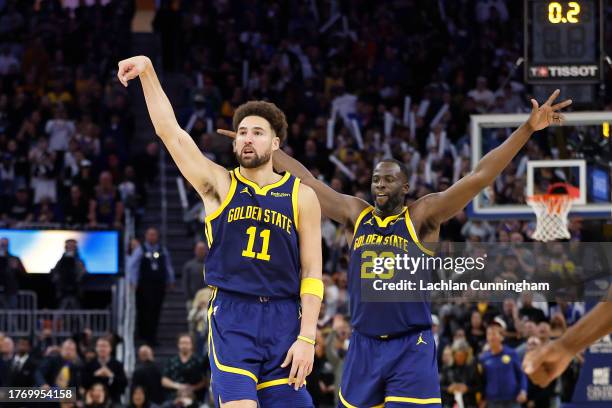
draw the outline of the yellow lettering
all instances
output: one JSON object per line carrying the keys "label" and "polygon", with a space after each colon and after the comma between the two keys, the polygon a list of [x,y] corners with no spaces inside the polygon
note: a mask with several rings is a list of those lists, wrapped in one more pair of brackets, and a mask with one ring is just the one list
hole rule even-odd
{"label": "yellow lettering", "polygon": [[265,223],[269,223],[270,221],[270,211],[269,209],[265,209],[264,212],[264,221]]}
{"label": "yellow lettering", "polygon": [[252,218],[253,210],[254,207],[252,206],[247,206],[246,211],[245,218]]}
{"label": "yellow lettering", "polygon": [[234,209],[230,209],[228,212],[228,216],[227,223],[233,222],[232,221],[233,219]]}
{"label": "yellow lettering", "polygon": [[283,228],[283,216],[281,214],[277,213],[277,215],[275,225],[281,228]]}

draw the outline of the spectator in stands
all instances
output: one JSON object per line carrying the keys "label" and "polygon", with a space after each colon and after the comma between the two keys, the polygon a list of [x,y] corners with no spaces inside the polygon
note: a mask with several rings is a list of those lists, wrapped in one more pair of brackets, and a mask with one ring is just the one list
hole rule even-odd
{"label": "spectator in stands", "polygon": [[528,292],[523,292],[521,298],[522,306],[519,310],[519,315],[521,318],[525,317],[530,320],[538,323],[546,320],[545,313],[541,309],[536,307],[533,303],[533,295]]}
{"label": "spectator in stands", "polygon": [[99,225],[110,226],[118,229],[122,228],[123,220],[124,206],[120,198],[119,192],[113,183],[111,172],[105,171],[100,174],[98,184],[95,188],[94,195],[90,201],[89,210],[89,217],[90,225],[95,226]]}
{"label": "spectator in stands", "polygon": [[206,344],[208,337],[208,313],[207,306],[213,291],[207,287],[198,291],[193,301],[192,307],[188,315],[190,333],[195,340],[195,352],[201,355],[205,356],[208,354]]}
{"label": "spectator in stands", "polygon": [[83,195],[81,189],[77,184],[70,187],[70,196],[64,206],[63,215],[63,221],[66,225],[73,226],[83,226],[87,225],[88,221],[89,208],[88,201]]}
{"label": "spectator in stands", "polygon": [[74,335],[73,338],[77,344],[77,350],[79,355],[81,359],[85,360],[85,356],[89,351],[93,349],[94,345],[93,331],[89,328],[84,328],[82,332]]}
{"label": "spectator in stands", "polygon": [[[349,340],[351,332],[351,328],[349,323],[343,315],[338,314],[333,318],[332,330],[330,334],[328,335],[325,348],[327,361],[332,365],[334,376],[334,389],[339,390],[342,374],[344,359],[348,350]],[[335,405],[338,406],[338,398],[336,392],[335,399]]]}
{"label": "spectator in stands", "polygon": [[145,152],[136,158],[136,163],[135,168],[138,181],[143,184],[151,184],[157,177],[159,170],[159,144],[156,142],[150,142],[146,147]]}
{"label": "spectator in stands", "polygon": [[199,355],[194,353],[193,340],[189,334],[180,334],[177,341],[178,354],[168,360],[163,372],[162,384],[170,393],[172,399],[180,396],[175,392],[187,389],[195,393],[195,396],[198,401],[203,401],[204,397],[209,381],[209,375],[210,369],[208,360]]}
{"label": "spectator in stands", "polygon": [[25,275],[25,269],[20,259],[9,252],[9,247],[10,243],[8,238],[0,238],[0,307],[7,309],[13,309],[17,308],[17,296],[19,288],[19,282]]}
{"label": "spectator in stands", "polygon": [[537,325],[532,321],[524,319],[521,325],[520,338],[519,337],[520,344],[516,348],[517,354],[522,361],[526,353],[527,349],[527,340],[531,337],[536,335],[537,329]]}
{"label": "spectator in stands", "polygon": [[[528,387],[527,391],[528,399],[527,403],[529,407],[538,408],[548,408],[552,406],[560,406],[555,403],[555,389],[557,386],[557,380],[551,382],[547,387],[543,388],[535,384],[528,378]],[[527,339],[527,352],[533,350],[541,345],[540,338],[533,336]]]}
{"label": "spectator in stands", "polygon": [[159,242],[159,232],[154,228],[148,228],[145,234],[145,242],[133,252],[128,261],[127,270],[128,280],[132,288],[136,289],[137,320],[140,337],[152,345],[157,345],[157,331],[160,314],[167,288],[173,288],[175,280],[175,276],[169,253],[166,248],[161,246]]}
{"label": "spectator in stands", "polygon": [[326,366],[325,336],[321,330],[317,329],[315,349],[315,355],[312,372],[308,377],[309,379],[306,385],[307,389],[314,401],[317,401],[319,407],[332,407],[334,402],[334,396],[335,392],[333,374]]}
{"label": "spectator in stands", "polygon": [[473,359],[472,350],[469,344],[464,340],[459,339],[454,342],[451,349],[453,354],[452,360],[452,364],[443,368],[440,373],[440,377],[443,405],[446,408],[453,408],[457,399],[461,399],[465,408],[476,408],[477,404],[476,393],[479,392],[478,375]]}
{"label": "spectator in stands", "polygon": [[55,266],[51,271],[51,278],[55,286],[55,292],[57,297],[58,309],[72,308],[76,309],[80,308],[81,287],[81,283],[86,272],[85,265],[79,254],[77,240],[68,238],[65,242],[65,250],[61,257]]}
{"label": "spectator in stands", "polygon": [[164,393],[161,385],[162,377],[160,369],[154,360],[153,350],[148,345],[142,345],[138,351],[138,361],[132,377],[132,387],[140,387],[143,389],[148,400],[157,404],[161,404],[164,400]]}
{"label": "spectator in stands", "polygon": [[39,366],[35,374],[36,386],[48,389],[50,387],[64,387],[66,386],[80,388],[82,384],[82,364],[78,357],[76,343],[71,339],[67,339],[63,341],[59,352],[54,351],[45,357]]}
{"label": "spectator in stands", "polygon": [[5,207],[2,216],[4,221],[11,227],[15,226],[19,222],[31,222],[34,217],[34,210],[28,190],[25,186],[18,186],[14,198],[5,203]]}
{"label": "spectator in stands", "polygon": [[132,389],[129,408],[159,408],[156,404],[151,402],[145,390],[142,386],[137,386]]}
{"label": "spectator in stands", "polygon": [[35,371],[38,363],[31,354],[31,341],[27,338],[21,338],[17,340],[16,352],[10,364],[10,372],[7,386],[12,387],[35,387]]}
{"label": "spectator in stands", "polygon": [[93,388],[93,384],[101,383],[107,390],[110,398],[114,404],[119,404],[121,396],[125,390],[127,385],[127,381],[122,364],[112,357],[112,346],[110,340],[104,337],[100,337],[96,342],[96,352],[97,358],[86,365],[83,371],[83,386],[87,389]]}
{"label": "spectator in stands", "polygon": [[31,181],[30,185],[34,192],[33,202],[36,204],[40,203],[44,198],[48,198],[53,202],[57,202],[57,191],[56,187],[57,183],[56,178],[57,174],[56,163],[56,153],[50,150],[48,140],[41,136],[35,146],[30,150],[29,157],[31,172]]}
{"label": "spectator in stands", "polygon": [[197,292],[207,286],[205,280],[205,270],[204,261],[208,251],[206,244],[202,241],[198,241],[195,245],[194,252],[194,258],[193,258],[185,263],[182,270],[183,282],[183,286],[187,299],[187,311],[191,310],[192,306],[192,302]]}
{"label": "spectator in stands", "polygon": [[564,315],[561,313],[556,313],[552,315],[550,323],[550,338],[556,338],[561,337],[567,329],[567,325],[565,321]]}
{"label": "spectator in stands", "polygon": [[521,368],[521,362],[515,351],[503,344],[503,331],[506,329],[504,319],[497,317],[488,325],[486,333],[488,350],[479,357],[479,371],[482,377],[483,400],[485,400],[488,408],[519,408],[527,399],[527,379]]}
{"label": "spectator in stands", "polygon": [[6,336],[2,336],[0,339],[0,382],[1,386],[6,386],[10,383],[11,371],[14,354],[14,341],[10,337]]}
{"label": "spectator in stands", "polygon": [[517,328],[520,324],[518,309],[516,302],[513,298],[506,298],[503,303],[503,314],[500,316],[503,318],[507,328],[504,334],[506,344],[514,348],[520,344],[520,335]]}
{"label": "spectator in stands", "polygon": [[173,400],[165,402],[162,406],[162,408],[197,408],[199,405],[196,397],[193,391],[188,387],[184,387],[186,388],[182,388],[176,392],[176,396]]}
{"label": "spectator in stands", "polygon": [[484,326],[482,316],[479,311],[475,310],[471,313],[469,328],[466,334],[467,340],[472,348],[472,349],[477,356],[480,352],[486,340],[486,330]]}
{"label": "spectator in stands", "polygon": [[103,383],[95,383],[85,392],[85,408],[109,408],[112,406],[118,407],[118,405],[113,405],[109,396],[108,391],[106,387]]}
{"label": "spectator in stands", "polygon": [[49,150],[53,152],[63,152],[67,151],[69,142],[74,135],[76,131],[74,122],[68,119],[66,110],[63,106],[59,105],[55,109],[54,118],[48,120],[45,126],[45,131],[49,136]]}

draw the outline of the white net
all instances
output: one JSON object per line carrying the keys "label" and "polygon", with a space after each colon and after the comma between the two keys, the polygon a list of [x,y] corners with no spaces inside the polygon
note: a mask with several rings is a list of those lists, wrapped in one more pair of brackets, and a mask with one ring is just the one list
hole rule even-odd
{"label": "white net", "polygon": [[531,238],[538,241],[546,242],[561,239],[568,239],[571,237],[568,228],[568,215],[572,205],[573,199],[570,195],[546,194],[536,195],[527,198],[527,202],[535,212],[537,219],[536,229]]}

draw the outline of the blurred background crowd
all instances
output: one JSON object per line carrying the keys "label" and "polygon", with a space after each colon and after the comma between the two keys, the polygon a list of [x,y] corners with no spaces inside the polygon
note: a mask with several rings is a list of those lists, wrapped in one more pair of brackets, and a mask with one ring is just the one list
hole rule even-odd
{"label": "blurred background crowd", "polygon": [[[335,190],[370,200],[371,168],[376,161],[391,154],[413,170],[407,204],[433,191],[444,190],[470,171],[469,126],[470,114],[527,112],[529,96],[514,62],[522,55],[522,3],[505,0],[393,1],[162,0],[151,24],[160,44],[155,62],[158,73],[173,84],[169,92],[179,121],[208,157],[229,168],[236,165],[230,142],[212,131],[217,128],[230,129],[234,109],[251,98],[274,101],[287,115],[290,133],[284,149]],[[187,186],[188,228],[181,227],[182,246],[194,255],[179,266],[170,259],[175,255],[160,242],[156,226],[139,222],[146,217],[149,197],[159,179],[161,146],[152,132],[145,140],[133,138],[139,124],[132,104],[143,95],[122,87],[115,78],[117,61],[134,53],[130,41],[136,2],[129,0],[62,2],[55,0],[0,0],[0,227],[123,228],[126,210],[135,215],[144,242],[133,240],[126,264],[127,279],[139,295],[139,311],[167,292],[181,292],[188,304],[181,312],[190,332],[175,339],[176,350],[162,361],[154,356],[160,309],[145,319],[139,314],[138,335],[141,340],[136,371],[127,377],[115,353],[121,338],[110,333],[95,339],[87,328],[70,339],[56,339],[49,329],[37,338],[0,338],[0,386],[76,386],[83,406],[122,406],[118,400],[129,389],[130,406],[198,406],[206,401],[209,373],[206,347],[208,290],[201,276],[206,254],[198,195]],[[527,350],[559,336],[584,313],[583,304],[537,302],[529,295],[500,302],[435,304],[433,320],[438,350],[444,407],[454,407],[456,393],[463,395],[464,407],[475,407],[481,396],[494,400],[496,393],[526,392],[525,407],[554,407],[570,398],[580,364],[579,356],[562,377],[545,390],[530,384],[513,363],[497,373],[477,368],[501,346],[517,365]],[[347,247],[342,228],[323,218],[325,301],[320,315],[315,364],[307,385],[318,407],[334,407],[344,357],[350,340],[347,287]],[[528,242],[535,223],[511,220],[491,222],[469,219],[463,211],[441,227],[440,239],[449,241]],[[7,305],[25,277],[6,243],[0,246],[0,267],[4,300]],[[515,180],[520,156],[490,189],[498,202],[522,201],[524,187]],[[525,154],[552,158],[555,146],[530,142]],[[573,240],[586,240],[584,223],[573,220],[569,227]],[[143,281],[154,273],[160,285],[144,288]],[[333,143],[328,145],[328,119],[334,116]],[[344,171],[327,159],[332,154],[344,165]],[[405,96],[413,101],[405,122]],[[609,93],[600,104],[609,110],[612,99]],[[356,140],[353,119],[361,132],[362,145]],[[502,378],[509,389],[491,389]]]}

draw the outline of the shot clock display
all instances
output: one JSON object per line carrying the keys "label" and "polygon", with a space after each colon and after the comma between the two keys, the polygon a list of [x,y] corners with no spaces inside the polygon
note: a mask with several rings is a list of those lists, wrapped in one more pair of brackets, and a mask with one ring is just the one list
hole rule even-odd
{"label": "shot clock display", "polygon": [[602,43],[601,39],[602,31],[602,0],[553,1],[539,0],[525,0],[525,77],[527,82],[534,83],[593,83],[601,80],[602,66]]}

